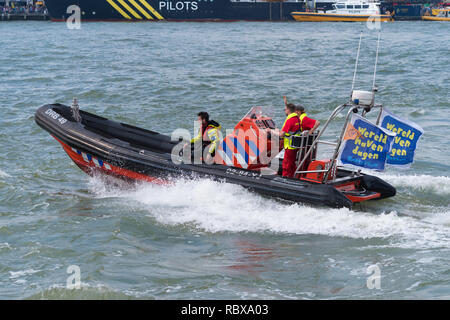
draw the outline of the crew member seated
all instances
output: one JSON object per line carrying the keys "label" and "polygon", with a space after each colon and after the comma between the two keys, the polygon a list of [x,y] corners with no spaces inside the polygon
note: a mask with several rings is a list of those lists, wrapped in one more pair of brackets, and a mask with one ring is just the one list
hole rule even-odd
{"label": "crew member seated", "polygon": [[213,162],[213,159],[215,155],[215,152],[220,141],[219,130],[220,132],[220,124],[213,120],[209,120],[209,114],[206,112],[198,112],[198,119],[200,126],[197,136],[191,139],[191,154],[194,155],[195,149],[201,146],[202,154],[203,155],[205,150],[208,150],[208,153],[206,157],[205,162],[209,164]]}

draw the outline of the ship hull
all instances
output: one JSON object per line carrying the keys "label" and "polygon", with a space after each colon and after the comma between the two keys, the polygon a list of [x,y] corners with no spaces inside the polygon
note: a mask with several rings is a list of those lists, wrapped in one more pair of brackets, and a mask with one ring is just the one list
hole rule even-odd
{"label": "ship hull", "polygon": [[53,21],[65,21],[75,13],[73,5],[78,6],[80,10],[81,21],[238,21],[242,20],[247,21],[294,21],[290,12],[304,10],[304,2],[232,2],[229,0],[215,0],[211,1],[197,0],[189,1],[167,0],[56,0],[46,0],[46,4],[49,11],[50,16]]}
{"label": "ship hull", "polygon": [[375,19],[384,22],[392,21],[392,17],[389,15],[355,15],[336,14],[304,12],[293,12],[292,15],[295,20],[301,22],[364,22],[370,19],[375,20]]}
{"label": "ship hull", "polygon": [[450,21],[450,17],[444,17],[428,16],[423,16],[422,19],[426,21]]}

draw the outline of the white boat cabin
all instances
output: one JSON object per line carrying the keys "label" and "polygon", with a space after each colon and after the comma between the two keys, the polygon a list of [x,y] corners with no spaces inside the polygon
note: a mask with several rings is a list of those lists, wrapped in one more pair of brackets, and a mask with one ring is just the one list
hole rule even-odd
{"label": "white boat cabin", "polygon": [[342,14],[349,15],[355,14],[362,15],[380,15],[380,3],[363,1],[346,1],[344,2],[338,2],[332,5],[334,9],[326,11],[326,13]]}

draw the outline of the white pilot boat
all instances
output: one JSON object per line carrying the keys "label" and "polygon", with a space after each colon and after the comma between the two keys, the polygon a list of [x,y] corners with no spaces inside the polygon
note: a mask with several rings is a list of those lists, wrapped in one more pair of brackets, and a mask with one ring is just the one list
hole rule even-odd
{"label": "white pilot boat", "polygon": [[292,12],[291,14],[295,20],[303,22],[307,21],[314,22],[324,21],[333,22],[362,22],[367,21],[370,19],[380,21],[392,21],[393,19],[391,15],[387,14],[380,14],[380,3],[376,2],[348,0],[335,3],[332,10],[313,12]]}

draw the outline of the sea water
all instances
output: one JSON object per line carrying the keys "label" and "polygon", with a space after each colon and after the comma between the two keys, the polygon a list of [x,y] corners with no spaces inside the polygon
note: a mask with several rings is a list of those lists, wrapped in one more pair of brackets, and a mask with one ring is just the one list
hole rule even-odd
{"label": "sea water", "polygon": [[[178,128],[193,130],[197,112],[206,111],[225,128],[231,128],[255,105],[272,106],[277,126],[283,122],[283,94],[291,102],[304,104],[309,116],[324,123],[334,108],[349,99],[360,32],[363,36],[356,89],[371,90],[378,32],[356,23],[83,23],[80,30],[69,30],[64,23],[38,22],[18,22],[0,23],[0,247],[0,299],[337,299],[450,298],[450,151],[449,147],[450,77],[448,70],[450,51],[450,23],[418,22],[382,23],[377,79],[379,91],[375,100],[397,115],[419,124],[425,132],[419,143],[414,163],[409,170],[390,169],[376,174],[396,187],[397,196],[381,201],[369,202],[350,210],[281,202],[258,195],[237,186],[204,180],[192,181],[182,179],[169,186],[143,184],[132,189],[109,185],[100,177],[88,177],[72,163],[58,143],[34,122],[34,112],[42,105],[56,102],[68,104],[76,97],[81,109],[119,121],[167,134]],[[336,141],[343,117],[327,131],[326,139]]]}

